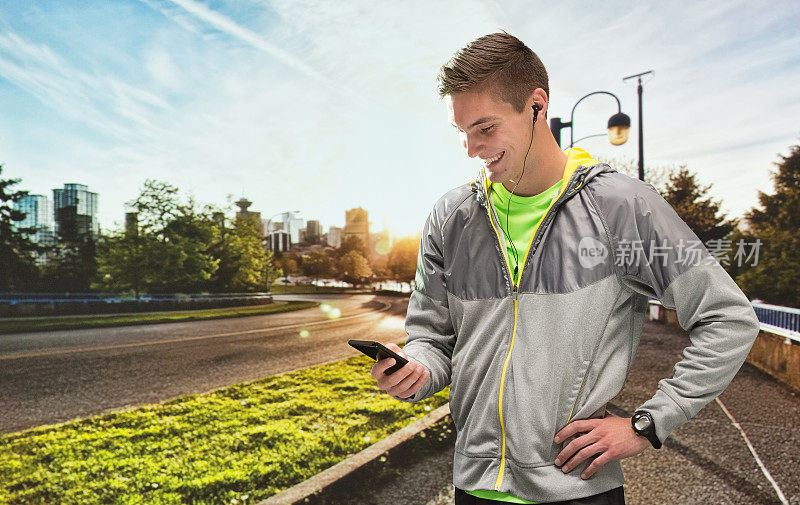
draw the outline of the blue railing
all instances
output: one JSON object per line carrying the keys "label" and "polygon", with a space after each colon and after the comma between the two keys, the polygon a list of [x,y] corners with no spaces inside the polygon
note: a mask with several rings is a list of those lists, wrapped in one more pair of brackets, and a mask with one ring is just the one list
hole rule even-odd
{"label": "blue railing", "polygon": [[0,293],[0,304],[14,305],[20,303],[32,304],[43,303],[51,304],[100,302],[115,303],[134,301],[138,302],[165,301],[212,300],[222,300],[234,298],[252,298],[271,297],[271,293],[264,292],[248,293],[220,293],[184,294],[180,293],[166,294],[142,294],[137,298],[131,294],[95,293],[18,293]]}
{"label": "blue railing", "polygon": [[[786,338],[787,343],[792,342],[796,344],[800,344],[800,309],[788,307],[767,304],[757,301],[751,302],[760,324],[762,331],[772,333]],[[658,300],[650,299],[650,320],[662,320],[662,305]]]}
{"label": "blue railing", "polygon": [[757,302],[753,302],[752,305],[764,331],[774,333],[796,342],[800,342],[800,309],[774,305]]}

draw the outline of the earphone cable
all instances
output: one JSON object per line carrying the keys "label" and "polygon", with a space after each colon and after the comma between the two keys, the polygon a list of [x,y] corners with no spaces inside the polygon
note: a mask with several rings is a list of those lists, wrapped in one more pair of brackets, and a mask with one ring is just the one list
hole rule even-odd
{"label": "earphone cable", "polygon": [[512,198],[517,187],[524,174],[527,157],[531,147],[534,133],[536,118],[538,110],[534,108],[534,119],[532,127],[531,136],[528,149],[524,158],[522,171],[511,192],[507,207],[506,220],[507,220],[505,232],[506,238],[511,245],[513,254],[515,259],[514,278],[512,279],[516,284],[519,265],[519,259],[518,252],[513,242],[510,237],[509,220],[511,198]]}

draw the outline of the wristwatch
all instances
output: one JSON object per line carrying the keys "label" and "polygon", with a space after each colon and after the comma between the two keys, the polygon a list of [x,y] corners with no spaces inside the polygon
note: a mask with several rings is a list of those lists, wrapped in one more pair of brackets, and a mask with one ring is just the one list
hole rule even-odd
{"label": "wristwatch", "polygon": [[631,418],[632,429],[638,434],[646,438],[656,450],[661,448],[662,444],[656,435],[654,422],[650,413],[646,411],[636,411]]}

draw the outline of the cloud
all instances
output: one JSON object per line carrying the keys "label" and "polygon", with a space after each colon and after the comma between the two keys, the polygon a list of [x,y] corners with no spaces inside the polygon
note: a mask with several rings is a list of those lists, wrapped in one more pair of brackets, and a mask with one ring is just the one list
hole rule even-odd
{"label": "cloud", "polygon": [[0,34],[0,75],[26,92],[31,94],[53,109],[74,120],[91,125],[98,132],[123,140],[135,135],[157,136],[160,129],[147,118],[154,112],[168,109],[170,105],[158,96],[109,76],[77,69],[46,45],[32,43],[15,33]]}
{"label": "cloud", "polygon": [[184,83],[181,75],[181,71],[175,63],[170,53],[161,47],[157,47],[152,49],[146,56],[145,67],[151,77],[155,83],[165,89],[173,92],[180,91]]}
{"label": "cloud", "polygon": [[201,3],[191,0],[167,0],[198,19],[231,36],[251,46],[272,56],[283,63],[307,76],[328,85],[328,80],[311,67],[288,52],[276,46],[257,33],[236,23],[236,22],[220,13],[210,9]]}

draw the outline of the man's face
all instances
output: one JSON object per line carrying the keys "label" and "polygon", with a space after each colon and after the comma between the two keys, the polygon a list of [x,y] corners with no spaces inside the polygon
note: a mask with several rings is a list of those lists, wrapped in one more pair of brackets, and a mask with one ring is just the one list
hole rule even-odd
{"label": "man's face", "polygon": [[527,106],[522,113],[517,113],[510,103],[494,99],[488,91],[464,92],[446,96],[445,100],[447,104],[450,123],[458,129],[461,143],[467,151],[468,157],[477,157],[481,159],[486,175],[492,183],[501,183],[512,180],[516,183],[521,175],[523,162],[531,140],[532,112]]}

